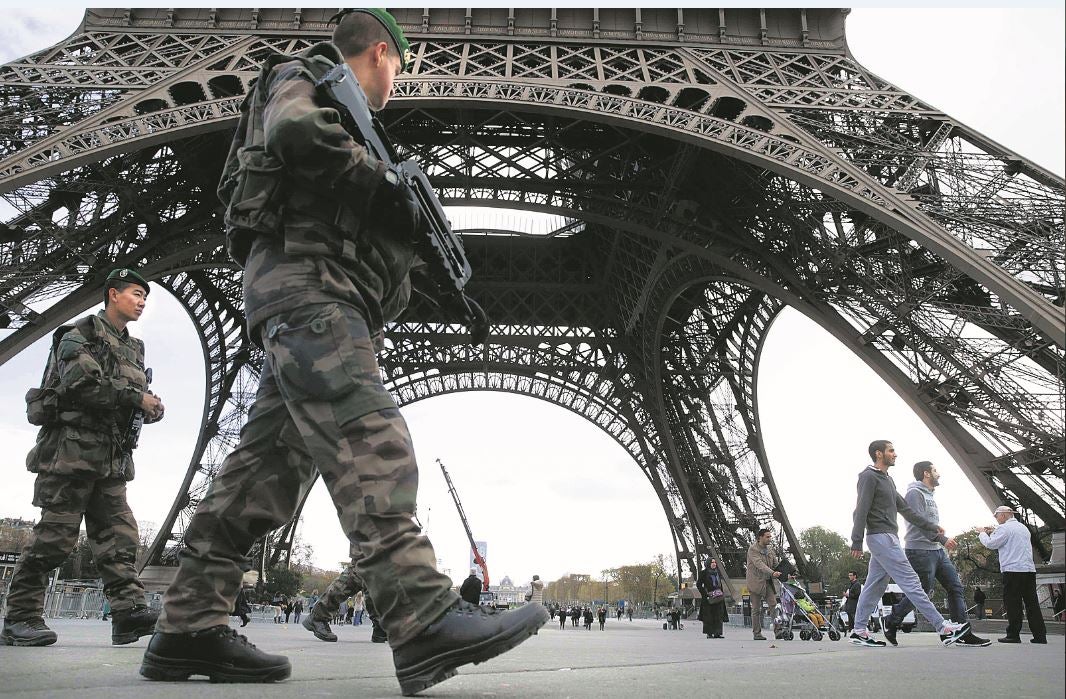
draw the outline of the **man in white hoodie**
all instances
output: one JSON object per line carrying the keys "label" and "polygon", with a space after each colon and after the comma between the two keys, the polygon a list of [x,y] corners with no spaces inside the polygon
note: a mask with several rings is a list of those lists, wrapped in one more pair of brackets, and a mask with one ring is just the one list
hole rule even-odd
{"label": "man in white hoodie", "polygon": [[[954,549],[956,545],[954,538],[948,538],[944,544],[931,537],[929,533],[907,521],[904,540],[905,555],[919,578],[923,588],[931,597],[934,581],[938,581],[946,591],[952,620],[958,623],[965,623],[967,619],[963,585],[946,549]],[[930,461],[920,461],[913,466],[914,481],[910,483],[904,499],[912,510],[939,524],[939,513],[933,491],[939,486],[939,471]],[[908,596],[894,606],[884,623],[884,636],[893,646],[897,645],[897,633],[902,621],[915,607]],[[953,645],[964,647],[983,647],[991,645],[991,641],[977,636],[970,630]]]}

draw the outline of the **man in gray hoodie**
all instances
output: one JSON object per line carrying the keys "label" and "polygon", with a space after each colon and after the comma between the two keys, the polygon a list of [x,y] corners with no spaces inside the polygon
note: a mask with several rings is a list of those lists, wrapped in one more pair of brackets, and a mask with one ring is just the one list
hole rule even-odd
{"label": "man in gray hoodie", "polygon": [[[928,594],[932,593],[934,581],[939,581],[947,593],[952,620],[959,623],[967,622],[967,613],[964,598],[964,590],[956,569],[946,550],[954,550],[956,546],[954,538],[947,538],[943,544],[935,538],[929,536],[926,530],[907,522],[905,526],[904,549],[907,558]],[[936,467],[929,461],[920,461],[913,466],[914,481],[909,484],[905,499],[910,508],[939,524],[939,513],[933,492],[939,485],[940,475]],[[905,597],[894,606],[891,613],[884,623],[884,634],[890,644],[897,645],[897,632],[903,619],[915,607],[909,597]],[[963,647],[981,647],[990,645],[991,641],[977,636],[970,631],[954,644]]]}
{"label": "man in gray hoodie", "polygon": [[862,559],[864,533],[871,556],[866,583],[859,598],[853,632],[850,637],[852,644],[881,648],[887,643],[870,637],[868,630],[869,618],[877,607],[891,577],[939,632],[943,645],[953,644],[969,632],[969,623],[958,624],[945,620],[929,599],[920,580],[902,550],[898,537],[897,513],[941,543],[947,542],[943,529],[933,520],[912,510],[896,489],[894,482],[887,472],[896,462],[896,451],[889,440],[876,440],[869,445],[868,452],[874,463],[859,474],[857,489],[858,494],[852,534],[851,556]]}

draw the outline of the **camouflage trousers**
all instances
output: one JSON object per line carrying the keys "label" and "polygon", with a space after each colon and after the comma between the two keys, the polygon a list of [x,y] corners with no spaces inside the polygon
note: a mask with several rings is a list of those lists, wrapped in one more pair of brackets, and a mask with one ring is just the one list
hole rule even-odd
{"label": "camouflage trousers", "polygon": [[[351,560],[338,577],[334,580],[311,610],[311,616],[319,620],[328,621],[334,617],[339,609],[340,603],[361,591],[366,591],[366,587],[356,571],[357,562],[362,556],[361,551],[353,546],[350,550]],[[376,620],[377,616],[370,594],[364,594],[364,604],[369,616]]]}
{"label": "camouflage trousers", "polygon": [[437,572],[433,547],[413,520],[419,476],[409,430],[382,382],[366,323],[354,308],[337,304],[313,304],[271,317],[261,325],[265,355],[258,391],[237,447],[227,458],[188,527],[176,577],[165,594],[157,630],[178,634],[226,624],[244,572],[251,567],[245,555],[257,538],[290,521],[318,468],[336,507],[343,532],[361,553],[354,568],[375,600],[375,608],[394,648],[414,638],[457,600],[449,578]]}
{"label": "camouflage trousers", "polygon": [[87,478],[41,473],[35,481],[33,504],[42,509],[41,517],[34,528],[32,537],[23,549],[9,585],[7,620],[16,621],[43,616],[44,599],[49,574],[66,560],[77,542],[83,517],[89,545],[104,583],[104,591],[113,611],[122,611],[145,603],[144,590],[135,568],[138,540],[138,525],[126,501],[126,480],[111,478]]}

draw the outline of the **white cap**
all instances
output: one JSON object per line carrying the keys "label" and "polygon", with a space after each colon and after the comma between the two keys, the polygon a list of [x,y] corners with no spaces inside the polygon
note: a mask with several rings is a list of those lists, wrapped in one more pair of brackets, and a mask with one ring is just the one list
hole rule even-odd
{"label": "white cap", "polygon": [[1007,506],[1000,506],[995,510],[993,514],[995,515],[1007,513],[1014,514],[1015,512],[1011,507]]}

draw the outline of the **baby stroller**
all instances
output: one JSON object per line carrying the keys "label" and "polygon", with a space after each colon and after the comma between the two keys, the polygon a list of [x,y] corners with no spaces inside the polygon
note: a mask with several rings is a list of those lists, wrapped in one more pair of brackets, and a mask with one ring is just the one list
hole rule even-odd
{"label": "baby stroller", "polygon": [[842,638],[836,619],[829,620],[819,610],[804,588],[797,579],[793,578],[782,584],[780,601],[777,606],[774,621],[775,638],[782,640],[792,640],[797,629],[801,640],[821,641],[824,634],[828,634],[830,640],[837,641]]}

